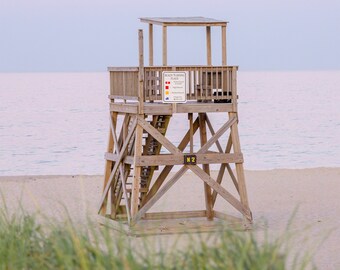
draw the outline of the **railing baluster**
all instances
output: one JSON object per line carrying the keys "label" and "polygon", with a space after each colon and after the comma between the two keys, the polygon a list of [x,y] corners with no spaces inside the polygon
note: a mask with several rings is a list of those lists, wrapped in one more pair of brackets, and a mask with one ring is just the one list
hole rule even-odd
{"label": "railing baluster", "polygon": [[[158,67],[152,66],[154,67],[145,67],[144,93],[145,101],[160,101],[162,97],[162,71],[184,71],[188,72],[188,88],[186,94],[188,100],[204,100],[208,101],[233,99],[233,85],[232,87],[234,73],[238,71],[235,67],[219,66],[184,66],[174,67],[162,66]],[[111,87],[117,96],[120,95],[129,97],[134,91],[136,84],[134,77],[129,71],[119,73],[117,71],[117,81],[116,85],[120,84],[119,94],[115,89],[115,86]]]}

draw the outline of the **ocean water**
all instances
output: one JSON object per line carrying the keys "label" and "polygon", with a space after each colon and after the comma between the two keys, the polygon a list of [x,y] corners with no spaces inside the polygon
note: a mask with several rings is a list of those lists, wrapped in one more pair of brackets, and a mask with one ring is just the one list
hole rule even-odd
{"label": "ocean water", "polygon": [[[106,148],[108,134],[108,102],[109,82],[108,73],[0,73],[0,175],[76,174],[102,174],[104,169],[104,153]],[[244,154],[246,169],[300,168],[317,167],[340,167],[340,71],[272,72],[239,72],[238,74],[239,109],[239,129],[242,150]],[[177,115],[171,119],[173,127],[167,132],[172,141],[176,144],[181,138],[180,134],[186,131],[187,119],[184,115]],[[210,119],[217,127],[225,122],[225,118],[218,114],[211,114]]]}

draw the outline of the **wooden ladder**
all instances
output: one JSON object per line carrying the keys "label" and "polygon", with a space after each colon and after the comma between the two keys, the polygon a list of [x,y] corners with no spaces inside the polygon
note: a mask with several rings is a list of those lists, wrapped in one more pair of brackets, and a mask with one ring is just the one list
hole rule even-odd
{"label": "wooden ladder", "polygon": [[[114,194],[118,203],[116,205],[117,214],[123,213],[125,208],[124,205],[122,205],[123,200],[130,200],[131,198],[132,186],[133,166],[129,164],[125,164],[125,174],[126,174],[123,178],[126,183],[128,198],[123,198],[123,192],[120,174],[118,170],[114,177],[113,186]],[[149,190],[150,184],[154,173],[158,168],[158,166],[143,166],[141,170],[141,179],[139,203],[140,206],[146,195]],[[147,135],[144,139],[145,141],[143,147],[143,156],[158,155],[160,153],[162,146],[157,140],[153,138],[150,134],[146,133]],[[171,116],[169,115],[154,115],[149,123],[154,127],[163,135],[165,135],[168,127]],[[128,145],[128,155],[133,157],[134,151],[134,140]],[[130,130],[132,122],[130,118],[128,131]],[[123,145],[121,140],[123,139],[119,138],[119,145]]]}
{"label": "wooden ladder", "polygon": [[[149,189],[152,178],[154,173],[158,168],[158,166],[143,166],[141,170],[141,182],[140,191],[141,189],[140,198],[140,206]],[[143,147],[143,156],[159,155],[162,147],[160,143],[149,134],[145,139],[145,143]],[[171,116],[169,115],[154,115],[152,121],[149,123],[155,128],[163,135],[165,135],[168,127]]]}

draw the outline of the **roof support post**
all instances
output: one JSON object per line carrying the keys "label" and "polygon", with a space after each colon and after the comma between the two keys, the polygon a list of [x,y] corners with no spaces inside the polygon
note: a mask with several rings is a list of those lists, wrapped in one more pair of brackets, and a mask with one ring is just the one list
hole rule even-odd
{"label": "roof support post", "polygon": [[212,61],[211,58],[212,60],[211,45],[211,28],[212,27],[208,26],[206,28],[206,39],[207,55],[207,65],[212,65]]}
{"label": "roof support post", "polygon": [[221,27],[222,41],[222,65],[225,66],[227,65],[227,53],[226,36],[226,25]]}
{"label": "roof support post", "polygon": [[162,48],[163,46],[162,59],[164,61],[162,61],[163,66],[167,66],[167,26],[163,25],[163,33]]}
{"label": "roof support post", "polygon": [[153,66],[153,24],[149,24],[149,66]]}

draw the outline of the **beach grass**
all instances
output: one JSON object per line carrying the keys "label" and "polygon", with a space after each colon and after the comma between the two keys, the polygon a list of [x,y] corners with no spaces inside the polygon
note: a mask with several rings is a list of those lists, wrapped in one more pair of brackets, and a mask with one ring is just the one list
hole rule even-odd
{"label": "beach grass", "polygon": [[44,218],[44,222],[40,222],[41,218],[33,215],[21,214],[10,215],[5,209],[0,209],[0,269],[132,269],[219,269],[244,270],[249,269],[253,270],[276,269],[311,269],[310,257],[303,254],[292,254],[289,243],[290,236],[282,235],[273,240],[265,233],[260,242],[254,232],[240,232],[229,230],[224,230],[204,237],[199,235],[187,236],[189,240],[186,246],[178,247],[178,241],[174,242],[170,248],[166,248],[156,244],[154,238],[151,243],[149,238],[138,238],[138,245],[136,238],[121,236],[104,226],[89,222],[86,226],[76,225],[68,219],[62,222]]}

